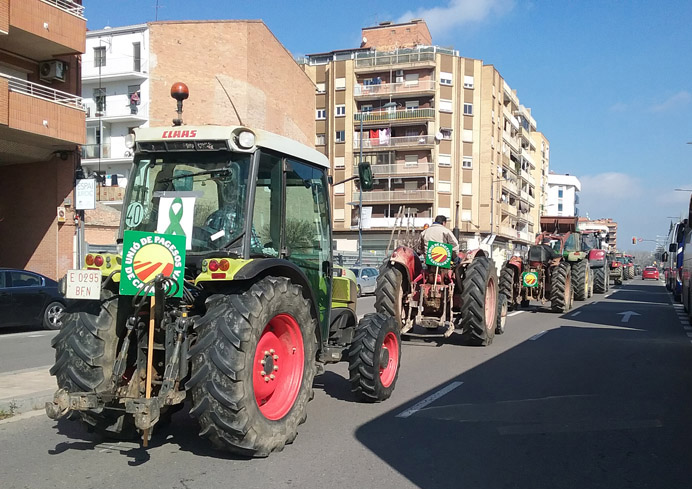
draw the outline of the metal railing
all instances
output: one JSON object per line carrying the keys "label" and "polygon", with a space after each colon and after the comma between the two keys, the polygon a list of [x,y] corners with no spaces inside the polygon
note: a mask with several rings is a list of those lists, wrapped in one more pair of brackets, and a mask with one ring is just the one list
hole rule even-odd
{"label": "metal railing", "polygon": [[[391,137],[383,139],[375,138],[363,138],[363,148],[383,148],[402,147],[428,145],[433,145],[435,141],[434,135],[420,135],[418,136],[403,136]],[[356,137],[354,140],[354,149],[360,149],[360,138]]]}
{"label": "metal railing", "polygon": [[[371,169],[374,176],[391,175],[404,176],[409,175],[432,174],[434,173],[434,163],[422,163],[410,164],[402,163],[400,164],[379,164],[371,165]],[[357,164],[352,167],[355,175],[358,171],[358,166]]]}
{"label": "metal railing", "polygon": [[405,49],[388,52],[375,51],[356,53],[355,60],[355,68],[362,68],[421,62],[428,61],[434,61],[436,53],[440,53],[458,55],[457,51],[453,49],[436,46],[418,47],[413,50]]}
{"label": "metal railing", "polygon": [[95,159],[99,158],[99,148],[100,150],[100,158],[111,158],[111,143],[104,143],[102,144],[88,144],[82,145],[82,159]]}
{"label": "metal railing", "polygon": [[83,102],[82,98],[76,95],[49,88],[42,85],[18,78],[3,74],[0,74],[0,77],[4,78],[8,80],[8,87],[10,91],[27,95],[69,107],[76,108],[80,110],[84,110]]}
{"label": "metal railing", "polygon": [[84,6],[78,4],[70,0],[39,0],[45,3],[51,5],[57,8],[66,12],[84,19]]}
{"label": "metal railing", "polygon": [[105,110],[97,110],[97,105],[93,102],[88,102],[84,104],[87,114],[87,118],[92,118],[121,117],[131,116],[139,118],[148,118],[148,104],[143,103],[136,105],[134,109],[128,104],[120,104],[107,101]]}
{"label": "metal railing", "polygon": [[391,111],[361,112],[354,114],[354,119],[356,122],[360,122],[362,117],[362,122],[379,122],[399,120],[411,120],[429,118],[435,118],[435,109],[429,108],[425,108],[423,109],[408,109]]}
{"label": "metal railing", "polygon": [[512,205],[508,204],[510,203],[503,202],[500,207],[502,211],[506,214],[510,215],[515,216],[517,215],[517,211],[516,206]]}
{"label": "metal railing", "polygon": [[372,84],[368,85],[358,84],[354,85],[354,96],[368,96],[372,95],[379,96],[385,95],[407,93],[425,91],[435,91],[436,82],[433,80],[416,80],[416,81],[389,83],[384,82],[379,84]]}
{"label": "metal railing", "polygon": [[[391,191],[375,190],[376,191],[363,192],[363,202],[409,202],[420,201],[429,202],[434,200],[434,190],[395,190]],[[352,197],[353,201],[358,201],[359,197],[359,192],[353,192]]]}

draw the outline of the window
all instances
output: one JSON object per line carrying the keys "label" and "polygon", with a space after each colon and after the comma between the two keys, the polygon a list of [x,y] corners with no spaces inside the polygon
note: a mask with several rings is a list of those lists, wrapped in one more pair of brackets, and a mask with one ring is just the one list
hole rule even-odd
{"label": "window", "polygon": [[445,154],[440,154],[438,160],[439,166],[451,166],[451,155]]}
{"label": "window", "polygon": [[373,110],[373,105],[362,105],[361,108],[361,112],[364,113],[371,113]]}
{"label": "window", "polygon": [[24,272],[10,272],[11,282],[11,287],[22,287],[41,286],[41,279],[36,275]]}
{"label": "window", "polygon": [[473,115],[473,105],[469,103],[464,103],[464,114],[467,115]]}
{"label": "window", "polygon": [[106,66],[106,46],[94,47],[94,67],[101,67]]}
{"label": "window", "polygon": [[472,157],[468,157],[464,156],[462,160],[462,168],[467,169],[471,169],[473,166],[473,162]]}
{"label": "window", "polygon": [[345,213],[344,209],[333,209],[333,216],[335,221],[344,221],[345,217]]}
{"label": "window", "polygon": [[468,196],[472,195],[472,183],[462,183],[461,190],[461,194],[464,195]]}
{"label": "window", "polygon": [[95,88],[93,91],[93,97],[97,112],[106,112],[106,91],[105,86],[101,88]]}
{"label": "window", "polygon": [[451,182],[447,181],[439,181],[438,184],[438,192],[443,193],[451,193]]}
{"label": "window", "polygon": [[335,116],[340,117],[346,116],[345,115],[346,108],[345,105],[336,105],[335,108]]}
{"label": "window", "polygon": [[335,90],[345,90],[346,86],[346,79],[344,78],[336,78],[335,81]]}
{"label": "window", "polygon": [[417,166],[418,162],[418,155],[416,154],[408,154],[406,155],[405,156],[405,166]]}
{"label": "window", "polygon": [[419,108],[419,101],[417,100],[413,101],[407,101],[405,102],[405,106],[406,110],[415,110]]}
{"label": "window", "polygon": [[345,130],[335,131],[335,140],[337,143],[341,143],[345,142]]}
{"label": "window", "polygon": [[325,83],[323,82],[317,82],[316,85],[316,92],[319,93],[325,93],[326,89]]}
{"label": "window", "polygon": [[447,128],[444,128],[440,129],[440,134],[442,135],[442,139],[445,140],[451,140],[452,134],[452,129]]}
{"label": "window", "polygon": [[316,119],[318,120],[322,120],[326,119],[326,109],[316,109]]}
{"label": "window", "polygon": [[558,189],[558,198],[563,198],[563,191],[564,193],[563,189]]}
{"label": "window", "polygon": [[439,111],[442,112],[446,112],[451,113],[452,111],[452,102],[451,100],[447,100],[441,99],[439,103]]}
{"label": "window", "polygon": [[440,72],[440,84],[443,85],[452,85],[452,77],[453,77],[452,73],[446,72]]}
{"label": "window", "polygon": [[316,136],[316,140],[315,145],[317,146],[321,146],[325,145],[325,134],[317,134]]}
{"label": "window", "polygon": [[418,85],[419,80],[419,76],[418,73],[408,73],[406,74],[405,75],[405,85],[408,86],[414,86]]}
{"label": "window", "polygon": [[563,205],[562,203],[558,203],[558,212],[562,212],[563,210]]}
{"label": "window", "polygon": [[133,45],[133,71],[138,72],[142,71],[141,70],[141,44],[138,42],[134,42]]}
{"label": "window", "polygon": [[334,157],[334,168],[338,169],[342,169],[345,168],[345,159],[342,155],[341,157]]}
{"label": "window", "polygon": [[[464,88],[471,89],[475,88],[474,87],[474,78],[475,77],[466,75],[465,77],[464,75]],[[494,95],[494,87],[493,85],[493,97]]]}

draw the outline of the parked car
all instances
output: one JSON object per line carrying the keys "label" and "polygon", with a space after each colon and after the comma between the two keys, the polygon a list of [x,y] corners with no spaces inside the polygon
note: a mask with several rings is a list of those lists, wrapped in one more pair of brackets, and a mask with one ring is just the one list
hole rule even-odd
{"label": "parked car", "polygon": [[379,274],[377,269],[373,267],[359,266],[348,267],[355,274],[356,278],[358,296],[366,294],[374,294],[376,289],[376,281]]}
{"label": "parked car", "polygon": [[659,271],[656,267],[650,266],[649,267],[645,267],[642,273],[642,280],[649,279],[653,279],[658,280],[659,278]]}
{"label": "parked car", "polygon": [[41,325],[46,329],[58,329],[62,326],[61,317],[65,307],[66,301],[59,292],[57,282],[38,273],[16,269],[0,268],[0,327],[11,326],[30,326]]}

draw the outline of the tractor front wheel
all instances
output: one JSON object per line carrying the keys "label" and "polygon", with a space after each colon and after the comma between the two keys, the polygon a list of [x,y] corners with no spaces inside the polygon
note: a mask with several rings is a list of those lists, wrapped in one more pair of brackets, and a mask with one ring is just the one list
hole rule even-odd
{"label": "tractor front wheel", "polygon": [[461,297],[462,301],[461,322],[462,336],[468,344],[476,346],[487,346],[491,344],[495,335],[496,326],[498,289],[497,276],[493,262],[484,256],[476,256],[463,275]]}
{"label": "tractor front wheel", "polygon": [[509,266],[506,266],[502,269],[499,281],[499,295],[504,295],[507,300],[507,306],[509,310],[513,309],[515,303],[514,298],[514,278],[515,272],[513,268]]}
{"label": "tractor front wheel", "polygon": [[587,260],[581,260],[571,265],[571,282],[574,289],[574,300],[583,301],[588,298],[590,285],[589,268]]}
{"label": "tractor front wheel", "polygon": [[315,373],[316,321],[300,286],[283,277],[265,277],[241,294],[217,294],[207,298],[207,312],[197,324],[198,339],[190,351],[192,370],[187,386],[191,391],[193,404],[190,413],[197,418],[201,427],[201,436],[208,438],[216,447],[246,456],[264,457],[273,451],[278,451],[296,438],[298,425],[306,419],[308,402],[312,396],[312,386]]}
{"label": "tractor front wheel", "polygon": [[392,316],[396,321],[400,328],[402,328],[407,317],[407,306],[405,303],[405,296],[402,273],[398,268],[388,265],[384,265],[381,269],[376,281],[375,302],[375,308],[376,312]]}
{"label": "tractor front wheel", "polygon": [[376,313],[365,315],[356,328],[355,335],[349,351],[349,373],[351,389],[361,401],[378,402],[389,398],[393,392],[398,375],[401,355],[401,341],[398,324],[393,317],[383,314]]}
{"label": "tractor front wheel", "polygon": [[596,268],[594,274],[594,292],[600,294],[607,292],[609,279],[607,273],[606,267]]}
{"label": "tractor front wheel", "polygon": [[553,270],[551,281],[551,290],[550,294],[552,311],[556,312],[565,313],[571,309],[573,297],[570,266],[567,262],[562,262]]}

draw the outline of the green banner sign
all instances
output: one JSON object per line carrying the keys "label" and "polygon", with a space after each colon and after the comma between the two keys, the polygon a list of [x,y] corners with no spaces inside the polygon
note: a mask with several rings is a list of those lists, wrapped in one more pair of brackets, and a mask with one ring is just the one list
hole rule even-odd
{"label": "green banner sign", "polygon": [[428,240],[426,256],[426,264],[430,266],[435,266],[443,268],[450,268],[452,259],[453,248],[451,244],[429,241]]}
{"label": "green banner sign", "polygon": [[[172,297],[182,297],[185,259],[186,236],[181,236],[134,231],[125,231],[123,238],[123,249],[122,268],[120,286],[120,295],[134,295],[143,287],[155,279],[160,273],[174,280],[178,285],[176,292]],[[147,295],[154,295],[153,286]]]}
{"label": "green banner sign", "polygon": [[522,275],[522,283],[524,287],[537,287],[538,285],[538,273],[536,272],[524,272]]}

